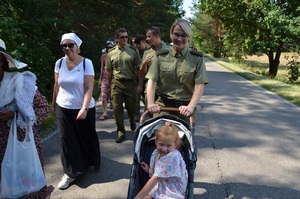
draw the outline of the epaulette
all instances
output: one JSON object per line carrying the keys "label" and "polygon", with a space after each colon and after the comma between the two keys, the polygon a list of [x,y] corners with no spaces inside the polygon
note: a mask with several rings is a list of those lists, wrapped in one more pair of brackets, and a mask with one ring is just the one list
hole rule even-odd
{"label": "epaulette", "polygon": [[146,47],[144,51],[144,52],[153,48],[149,47]]}
{"label": "epaulette", "polygon": [[144,55],[145,55],[154,51],[152,48],[148,48],[144,51]]}
{"label": "epaulette", "polygon": [[203,54],[200,52],[192,49],[191,51],[190,49],[190,53],[195,55],[203,57]]}
{"label": "epaulette", "polygon": [[165,50],[163,50],[156,53],[158,57],[160,55],[161,55],[170,53],[169,52],[169,50],[167,49]]}
{"label": "epaulette", "polygon": [[138,50],[136,48],[131,45],[129,45],[129,49],[130,48],[134,50]]}
{"label": "epaulette", "polygon": [[118,46],[113,46],[115,47],[112,47],[109,51],[113,50]]}

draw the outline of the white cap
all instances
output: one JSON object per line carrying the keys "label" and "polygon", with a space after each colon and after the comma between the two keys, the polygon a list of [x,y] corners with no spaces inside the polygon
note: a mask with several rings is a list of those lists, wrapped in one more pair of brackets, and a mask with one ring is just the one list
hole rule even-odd
{"label": "white cap", "polygon": [[62,35],[60,44],[62,44],[63,41],[67,39],[69,39],[75,42],[78,47],[80,47],[81,43],[82,45],[82,40],[74,33],[66,33]]}

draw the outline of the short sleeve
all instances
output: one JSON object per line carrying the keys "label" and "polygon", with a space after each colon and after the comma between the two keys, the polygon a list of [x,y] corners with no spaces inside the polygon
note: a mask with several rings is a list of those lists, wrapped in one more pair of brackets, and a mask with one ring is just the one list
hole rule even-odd
{"label": "short sleeve", "polygon": [[182,168],[180,167],[181,163],[181,154],[176,150],[174,150],[174,151],[163,157],[158,160],[155,166],[155,168],[154,175],[158,177],[164,178],[175,177],[181,178],[182,174],[181,175],[181,170]]}
{"label": "short sleeve", "polygon": [[84,74],[86,75],[90,75],[94,76],[95,75],[94,70],[93,64],[91,60],[86,58],[85,58],[84,62],[85,60],[85,68],[84,72],[85,70]]}
{"label": "short sleeve", "polygon": [[55,73],[59,73],[59,66],[61,61],[63,61],[63,58],[59,59],[58,59],[55,64],[54,71]]}
{"label": "short sleeve", "polygon": [[150,79],[156,82],[158,81],[159,71],[159,60],[157,55],[155,54],[149,68],[149,70],[146,75],[146,78],[149,79]]}

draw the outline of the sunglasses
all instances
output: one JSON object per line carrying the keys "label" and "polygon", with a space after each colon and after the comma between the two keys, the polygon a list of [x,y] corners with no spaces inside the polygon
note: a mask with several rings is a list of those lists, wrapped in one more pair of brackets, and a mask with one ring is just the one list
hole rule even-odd
{"label": "sunglasses", "polygon": [[184,41],[188,39],[188,35],[183,35],[176,33],[172,33],[175,38],[178,39],[180,38]]}
{"label": "sunglasses", "polygon": [[71,43],[67,44],[64,44],[60,45],[62,49],[63,48],[67,48],[67,47],[71,49],[74,48],[75,43]]}
{"label": "sunglasses", "polygon": [[121,36],[118,38],[123,39],[127,38],[126,39],[129,37],[127,36]]}

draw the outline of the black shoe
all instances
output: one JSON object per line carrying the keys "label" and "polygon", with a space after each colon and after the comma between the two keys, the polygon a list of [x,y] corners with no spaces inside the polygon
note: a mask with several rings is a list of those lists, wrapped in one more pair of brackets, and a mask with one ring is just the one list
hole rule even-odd
{"label": "black shoe", "polygon": [[131,125],[130,123],[130,127],[132,131],[135,131],[136,127],[136,123],[132,123]]}
{"label": "black shoe", "polygon": [[126,138],[125,135],[122,135],[118,137],[115,141],[116,143],[120,143],[124,142]]}

